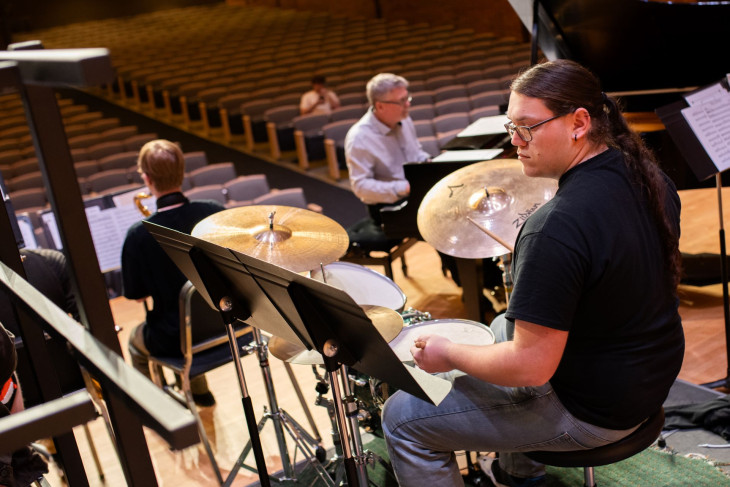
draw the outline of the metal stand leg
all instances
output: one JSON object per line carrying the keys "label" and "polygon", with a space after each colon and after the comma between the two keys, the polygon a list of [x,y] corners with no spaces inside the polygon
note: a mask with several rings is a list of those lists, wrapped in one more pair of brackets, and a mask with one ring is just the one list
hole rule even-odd
{"label": "metal stand leg", "polygon": [[[268,348],[261,338],[261,333],[257,328],[253,328],[254,343],[249,348],[257,352],[264,382],[266,385],[269,409],[265,409],[263,417],[257,426],[259,433],[263,428],[267,420],[272,420],[282,463],[283,477],[275,480],[282,481],[296,479],[293,464],[290,457],[286,441],[285,432],[294,440],[296,447],[300,449],[308,462],[314,468],[321,479],[328,485],[335,485],[317,458],[317,453],[310,448],[321,449],[321,439],[312,437],[303,427],[278,406],[277,400],[270,369],[268,358]],[[250,441],[245,447],[231,474],[237,471],[239,467],[250,468],[245,465],[244,461],[252,446]],[[303,401],[303,397],[299,391],[300,400]]]}

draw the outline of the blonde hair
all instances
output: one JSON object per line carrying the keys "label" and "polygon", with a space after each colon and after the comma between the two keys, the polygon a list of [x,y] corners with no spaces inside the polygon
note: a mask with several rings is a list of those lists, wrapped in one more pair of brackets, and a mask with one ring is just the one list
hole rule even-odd
{"label": "blonde hair", "polygon": [[183,182],[185,167],[184,157],[180,147],[176,144],[167,140],[161,139],[148,142],[141,148],[137,163],[139,172],[147,175],[158,191],[164,192],[180,188]]}

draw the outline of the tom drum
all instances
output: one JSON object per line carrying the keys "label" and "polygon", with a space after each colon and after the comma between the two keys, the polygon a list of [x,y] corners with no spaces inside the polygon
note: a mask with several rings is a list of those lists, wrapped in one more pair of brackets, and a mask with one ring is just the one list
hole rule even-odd
{"label": "tom drum", "polygon": [[387,277],[371,269],[360,265],[344,262],[334,262],[324,266],[324,280],[320,269],[312,271],[309,277],[326,283],[344,291],[359,305],[372,305],[385,307],[401,312],[406,304],[406,297],[398,285]]}

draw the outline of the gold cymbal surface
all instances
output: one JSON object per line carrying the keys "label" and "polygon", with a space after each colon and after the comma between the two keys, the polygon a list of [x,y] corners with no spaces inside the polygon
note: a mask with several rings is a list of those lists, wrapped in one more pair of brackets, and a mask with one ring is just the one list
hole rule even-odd
{"label": "gold cymbal surface", "polygon": [[308,271],[316,268],[321,264],[329,264],[345,254],[349,244],[347,233],[343,227],[330,218],[318,213],[296,207],[267,205],[254,205],[232,208],[216,213],[200,221],[194,228],[191,234],[195,237],[242,253],[296,272]]}
{"label": "gold cymbal surface", "polygon": [[524,221],[541,206],[553,197],[557,189],[557,181],[545,178],[533,178],[525,176],[522,171],[522,164],[516,159],[497,159],[472,164],[455,171],[438,182],[425,196],[418,210],[417,222],[420,233],[426,241],[439,251],[451,256],[463,258],[483,258],[494,257],[510,253],[508,249],[478,228],[475,223],[488,230],[505,242],[513,244]]}

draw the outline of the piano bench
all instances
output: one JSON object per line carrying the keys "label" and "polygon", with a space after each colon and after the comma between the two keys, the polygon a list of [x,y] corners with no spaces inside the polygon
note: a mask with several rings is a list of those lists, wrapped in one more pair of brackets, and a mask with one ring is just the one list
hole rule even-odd
{"label": "piano bench", "polygon": [[[419,241],[415,238],[405,238],[399,242],[390,240],[379,246],[368,245],[364,246],[357,242],[351,242],[350,247],[345,255],[339,259],[341,261],[364,265],[380,265],[384,266],[385,273],[388,278],[393,280],[392,262],[400,257],[403,274],[407,277],[407,266],[405,258],[405,252]],[[385,254],[379,256],[373,254]]]}

